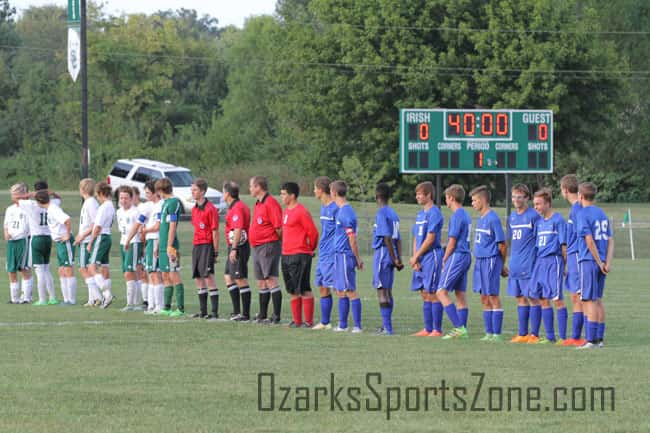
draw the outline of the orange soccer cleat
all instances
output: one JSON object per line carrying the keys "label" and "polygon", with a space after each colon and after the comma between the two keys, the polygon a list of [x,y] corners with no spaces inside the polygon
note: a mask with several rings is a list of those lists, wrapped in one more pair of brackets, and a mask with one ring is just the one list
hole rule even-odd
{"label": "orange soccer cleat", "polygon": [[440,331],[434,330],[429,334],[427,335],[430,337],[441,337],[444,335]]}
{"label": "orange soccer cleat", "polygon": [[413,334],[411,334],[411,336],[415,336],[422,337],[429,336],[430,332],[425,329],[422,329],[422,330]]}
{"label": "orange soccer cleat", "polygon": [[529,338],[529,336],[528,335],[520,336],[522,335],[517,335],[511,339],[510,342],[513,343],[527,343]]}
{"label": "orange soccer cleat", "polygon": [[527,344],[535,344],[539,343],[540,340],[538,336],[533,335],[529,335],[527,339]]}

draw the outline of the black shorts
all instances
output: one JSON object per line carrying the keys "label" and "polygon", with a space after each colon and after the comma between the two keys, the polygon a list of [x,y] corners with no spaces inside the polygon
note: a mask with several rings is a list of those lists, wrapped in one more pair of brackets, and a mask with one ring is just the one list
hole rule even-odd
{"label": "black shorts", "polygon": [[307,292],[311,292],[310,280],[311,270],[312,256],[308,254],[298,254],[294,255],[283,255],[281,266],[287,292],[293,295],[301,295]]}
{"label": "black shorts", "polygon": [[225,260],[225,270],[224,274],[229,276],[235,280],[248,278],[248,268],[247,266],[250,255],[250,244],[247,242],[238,247],[235,262],[230,262],[229,258],[232,247],[228,245],[227,253]]}
{"label": "black shorts", "polygon": [[215,252],[212,244],[202,244],[198,245],[194,245],[192,252],[192,278],[206,278],[214,273]]}
{"label": "black shorts", "polygon": [[271,242],[259,245],[253,248],[254,273],[257,280],[265,280],[271,277],[279,277],[279,265],[282,249],[280,240]]}

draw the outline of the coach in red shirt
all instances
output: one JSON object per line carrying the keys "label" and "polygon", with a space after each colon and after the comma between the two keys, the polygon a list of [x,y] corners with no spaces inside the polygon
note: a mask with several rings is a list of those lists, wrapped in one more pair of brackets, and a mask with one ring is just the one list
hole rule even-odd
{"label": "coach in red shirt", "polygon": [[[214,265],[218,257],[219,239],[219,221],[218,212],[214,205],[205,198],[208,185],[206,180],[202,178],[196,178],[191,185],[192,196],[196,205],[192,208],[191,219],[194,230],[192,258],[192,276],[197,284],[200,312],[192,316],[196,318],[204,318],[214,320],[218,318],[219,293],[214,278]],[[211,303],[211,315],[207,315],[207,301],[209,295]]]}
{"label": "coach in red shirt", "polygon": [[[253,212],[249,233],[250,244],[253,248],[253,262],[255,277],[258,283],[259,293],[260,311],[256,319],[256,323],[268,323],[279,324],[282,304],[282,294],[278,281],[281,250],[282,210],[278,202],[268,192],[268,183],[266,178],[262,176],[256,176],[250,179],[249,188],[251,195],[257,199]],[[271,299],[273,303],[273,314],[270,320],[267,319],[268,304]]]}
{"label": "coach in red shirt", "polygon": [[[304,206],[296,201],[299,195],[299,187],[297,183],[288,182],[281,185],[280,196],[285,208],[283,212],[282,241],[282,261],[281,268],[287,291],[291,297],[291,305],[293,320],[289,326],[297,328],[303,327],[312,328],[313,322],[314,300],[310,284],[311,264],[314,251],[318,244],[318,231],[310,214]],[[302,313],[304,306],[305,320],[303,326]]]}

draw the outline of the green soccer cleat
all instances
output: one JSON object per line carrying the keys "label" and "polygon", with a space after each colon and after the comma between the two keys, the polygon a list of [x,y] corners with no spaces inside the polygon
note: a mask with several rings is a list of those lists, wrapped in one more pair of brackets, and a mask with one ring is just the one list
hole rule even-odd
{"label": "green soccer cleat", "polygon": [[185,315],[185,312],[177,309],[178,310],[175,310],[169,314],[169,317],[181,317]]}
{"label": "green soccer cleat", "polygon": [[556,344],[556,340],[550,340],[544,337],[541,337],[538,342],[538,344]]}
{"label": "green soccer cleat", "polygon": [[493,337],[493,334],[486,333],[485,336],[480,339],[480,341],[492,341]]}
{"label": "green soccer cleat", "polygon": [[49,304],[45,301],[38,301],[36,302],[35,302],[31,305],[38,306],[46,306]]}
{"label": "green soccer cleat", "polygon": [[503,338],[501,334],[493,334],[492,337],[491,341],[496,342],[502,342],[503,340]]}
{"label": "green soccer cleat", "polygon": [[172,311],[167,309],[161,309],[158,314],[161,316],[167,316],[167,317],[171,315]]}
{"label": "green soccer cleat", "polygon": [[47,305],[58,305],[59,303],[60,302],[56,299],[50,299],[47,303]]}
{"label": "green soccer cleat", "polygon": [[458,328],[454,328],[448,333],[442,337],[443,340],[454,339],[467,339],[468,337],[467,329],[463,326],[462,326]]}

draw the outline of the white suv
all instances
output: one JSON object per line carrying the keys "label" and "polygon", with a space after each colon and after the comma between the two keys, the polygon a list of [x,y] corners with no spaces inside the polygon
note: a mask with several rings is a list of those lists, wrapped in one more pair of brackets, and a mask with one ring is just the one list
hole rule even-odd
{"label": "white suv", "polygon": [[[180,200],[183,207],[183,213],[190,213],[191,209],[194,205],[194,201],[191,196],[191,184],[194,178],[189,169],[157,161],[145,159],[120,159],[113,166],[110,172],[107,180],[114,190],[123,185],[133,186],[137,186],[144,198],[144,185],[147,181],[159,179],[166,177],[172,181],[174,196]],[[227,210],[227,205],[224,200],[221,192],[209,187],[205,197],[218,209],[220,214],[224,214]]]}

